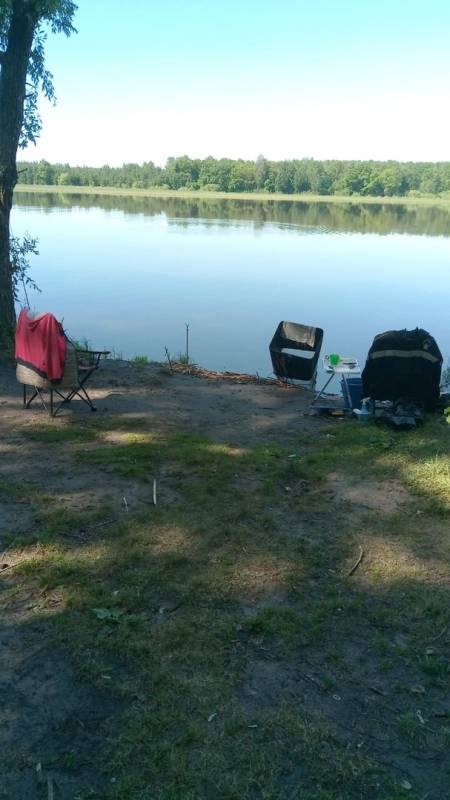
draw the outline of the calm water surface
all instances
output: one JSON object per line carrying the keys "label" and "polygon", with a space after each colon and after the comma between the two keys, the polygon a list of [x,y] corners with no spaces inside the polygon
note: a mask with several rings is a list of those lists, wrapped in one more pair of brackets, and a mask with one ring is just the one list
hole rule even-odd
{"label": "calm water surface", "polygon": [[185,322],[190,325],[190,354],[203,367],[269,374],[271,369],[267,346],[280,319],[321,326],[326,331],[323,351],[357,356],[363,363],[374,334],[391,328],[425,327],[435,336],[447,362],[450,352],[450,211],[398,206],[356,206],[303,203],[200,200],[17,194],[12,219],[13,234],[28,232],[39,239],[40,258],[34,258],[32,274],[43,294],[29,296],[36,309],[53,311],[74,338],[85,336],[98,348],[114,349],[129,358],[137,354],[163,361],[165,345],[174,356],[185,348]]}

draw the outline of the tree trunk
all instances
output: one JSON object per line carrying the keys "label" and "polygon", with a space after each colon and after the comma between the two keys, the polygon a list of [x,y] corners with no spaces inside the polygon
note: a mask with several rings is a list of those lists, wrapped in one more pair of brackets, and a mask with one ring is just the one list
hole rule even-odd
{"label": "tree trunk", "polygon": [[15,318],[15,314],[13,294],[9,247],[9,225],[13,186],[11,180],[7,186],[6,181],[0,179],[0,355],[10,355],[12,346]]}
{"label": "tree trunk", "polygon": [[34,0],[13,0],[6,48],[1,54],[0,89],[0,356],[11,355],[15,320],[14,299],[9,247],[9,223],[14,187],[17,181],[16,158],[23,118],[27,71],[38,14]]}

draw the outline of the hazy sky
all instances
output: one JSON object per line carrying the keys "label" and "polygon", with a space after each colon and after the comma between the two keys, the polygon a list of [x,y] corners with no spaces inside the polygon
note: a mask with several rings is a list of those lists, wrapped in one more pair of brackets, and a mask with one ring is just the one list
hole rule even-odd
{"label": "hazy sky", "polygon": [[20,157],[93,165],[149,161],[161,164],[171,155],[256,158],[260,153],[273,160],[293,157],[420,160],[450,160],[450,0],[127,0],[80,0],[75,22],[79,33],[69,38],[49,35],[47,64],[53,73],[58,101],[55,108],[42,101],[43,131],[37,147],[30,146]]}

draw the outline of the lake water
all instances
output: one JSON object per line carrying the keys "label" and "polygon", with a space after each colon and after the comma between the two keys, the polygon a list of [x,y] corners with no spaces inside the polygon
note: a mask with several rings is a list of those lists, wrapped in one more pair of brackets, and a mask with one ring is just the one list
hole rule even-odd
{"label": "lake water", "polygon": [[395,206],[242,201],[46,195],[16,194],[11,225],[16,236],[28,232],[39,239],[40,256],[32,261],[32,276],[43,291],[40,296],[30,292],[30,304],[36,309],[53,311],[74,338],[87,337],[97,348],[114,349],[125,357],[140,355],[164,361],[166,346],[173,356],[185,350],[185,323],[189,323],[190,355],[201,365],[212,369],[271,374],[268,344],[279,321],[284,319],[322,327],[325,331],[323,351],[355,356],[363,363],[375,333],[390,329],[424,327],[435,336],[447,363],[450,351],[450,212],[437,208]]}

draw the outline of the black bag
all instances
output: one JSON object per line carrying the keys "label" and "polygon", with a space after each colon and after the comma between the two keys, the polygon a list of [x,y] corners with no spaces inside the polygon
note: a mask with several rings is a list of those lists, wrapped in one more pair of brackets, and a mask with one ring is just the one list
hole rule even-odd
{"label": "black bag", "polygon": [[439,399],[441,372],[443,359],[435,339],[425,330],[417,328],[411,331],[405,330],[384,332],[376,336],[369,351],[365,367],[362,374],[363,396],[378,400],[386,400],[395,401],[401,398],[422,403],[427,411],[435,410]]}

